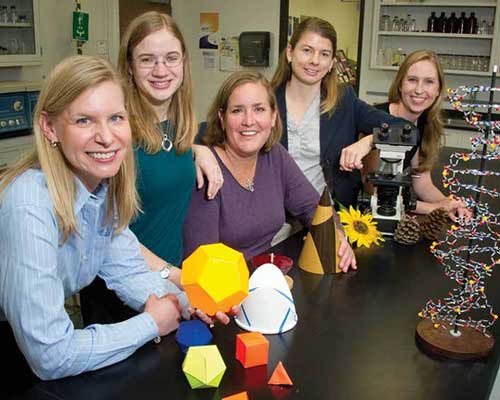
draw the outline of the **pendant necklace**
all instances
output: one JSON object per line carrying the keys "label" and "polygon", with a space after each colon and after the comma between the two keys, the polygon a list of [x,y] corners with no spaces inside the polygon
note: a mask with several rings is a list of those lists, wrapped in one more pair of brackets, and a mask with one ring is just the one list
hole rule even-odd
{"label": "pendant necklace", "polygon": [[[253,179],[248,178],[248,177],[237,172],[237,171],[227,152],[225,150],[225,157],[231,166],[230,170],[235,177],[239,184],[246,190],[250,192],[255,192],[255,184]],[[257,162],[257,157],[250,169],[252,175],[255,175],[255,171]]]}
{"label": "pendant necklace", "polygon": [[168,130],[169,132],[170,126],[168,120],[166,120],[166,116],[165,115],[165,119],[162,123],[163,139],[161,145],[164,151],[168,153],[172,149],[173,145],[173,144],[168,135]]}
{"label": "pendant necklace", "polygon": [[172,142],[169,138],[167,134],[163,134],[163,139],[161,145],[161,146],[165,152],[170,152],[173,146]]}

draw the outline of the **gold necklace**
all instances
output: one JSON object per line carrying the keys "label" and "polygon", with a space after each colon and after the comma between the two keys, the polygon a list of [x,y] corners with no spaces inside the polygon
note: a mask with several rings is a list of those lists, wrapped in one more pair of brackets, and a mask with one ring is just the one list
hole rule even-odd
{"label": "gold necklace", "polygon": [[[251,166],[249,174],[243,174],[236,168],[227,152],[224,149],[224,159],[228,162],[228,166],[230,171],[233,175],[238,183],[246,190],[253,192],[255,191],[255,186],[254,179],[257,161],[257,155]],[[252,178],[247,177],[252,175]]]}

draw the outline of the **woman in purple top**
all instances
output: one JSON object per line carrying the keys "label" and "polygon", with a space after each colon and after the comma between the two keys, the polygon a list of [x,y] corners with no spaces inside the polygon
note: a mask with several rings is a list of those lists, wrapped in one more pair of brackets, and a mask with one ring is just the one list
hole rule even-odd
{"label": "woman in purple top", "polygon": [[[188,256],[200,245],[209,243],[222,242],[244,253],[246,260],[268,249],[272,239],[285,222],[285,211],[309,227],[319,201],[319,195],[284,148],[279,143],[281,132],[281,123],[277,110],[276,98],[270,84],[261,73],[242,71],[233,74],[223,83],[209,112],[204,143],[210,146],[221,166],[225,184],[213,200],[208,201],[202,191],[194,191],[184,227],[184,257]],[[341,260],[340,267],[345,271],[356,266],[354,253],[342,233],[342,243],[339,249]]]}

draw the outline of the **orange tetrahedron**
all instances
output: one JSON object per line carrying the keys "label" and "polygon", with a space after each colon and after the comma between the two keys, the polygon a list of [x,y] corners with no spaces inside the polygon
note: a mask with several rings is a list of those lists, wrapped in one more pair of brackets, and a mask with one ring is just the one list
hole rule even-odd
{"label": "orange tetrahedron", "polygon": [[271,377],[268,382],[269,385],[283,385],[292,386],[293,384],[281,361],[279,361]]}
{"label": "orange tetrahedron", "polygon": [[192,306],[200,309],[209,315],[213,315],[218,311],[229,312],[232,306],[240,304],[248,294],[249,272],[243,254],[221,243],[199,246],[182,264],[181,283]]}
{"label": "orange tetrahedron", "polygon": [[248,400],[248,396],[246,391],[239,393],[226,397],[222,398],[222,400]]}
{"label": "orange tetrahedron", "polygon": [[268,340],[259,332],[250,332],[236,335],[236,359],[246,368],[267,364],[268,360],[269,344]]}
{"label": "orange tetrahedron", "polygon": [[339,265],[338,249],[339,245],[339,239],[336,230],[333,215],[334,210],[331,202],[330,195],[327,188],[325,187],[313,219],[310,230],[307,234],[298,262],[299,267],[305,271],[317,274],[332,274],[341,272]]}

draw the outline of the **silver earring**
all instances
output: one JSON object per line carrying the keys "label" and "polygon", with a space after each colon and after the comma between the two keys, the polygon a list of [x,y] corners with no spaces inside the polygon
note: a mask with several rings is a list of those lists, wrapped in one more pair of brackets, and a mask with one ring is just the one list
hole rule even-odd
{"label": "silver earring", "polygon": [[58,146],[58,142],[55,140],[50,140],[50,145],[52,148],[56,148]]}

